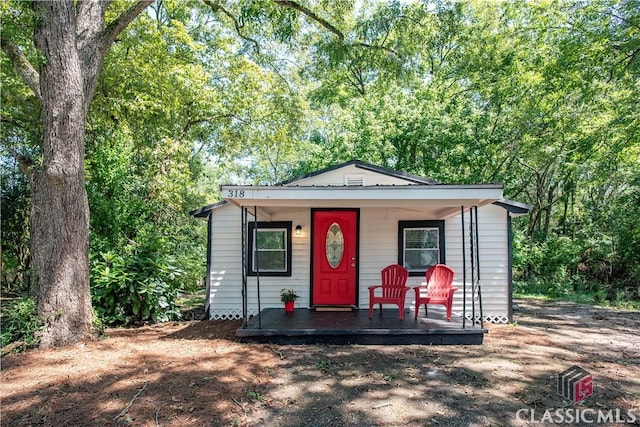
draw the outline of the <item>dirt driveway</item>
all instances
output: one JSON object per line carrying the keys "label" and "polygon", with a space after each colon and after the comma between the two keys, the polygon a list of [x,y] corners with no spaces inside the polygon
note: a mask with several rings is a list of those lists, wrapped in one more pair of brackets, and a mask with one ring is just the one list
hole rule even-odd
{"label": "dirt driveway", "polygon": [[[550,425],[561,420],[545,414],[545,410],[561,409],[565,420],[579,408],[581,417],[571,425],[609,425],[617,418],[640,426],[640,312],[625,312],[568,303],[547,303],[528,300],[518,302],[515,325],[492,325],[483,346],[276,346],[240,343],[233,334],[240,322],[188,322],[131,329],[109,329],[104,339],[56,350],[34,351],[2,358],[1,387],[1,426],[116,426],[235,426],[483,426]],[[593,394],[575,406],[555,392],[558,373],[576,364],[593,374]],[[605,416],[603,424],[597,424],[598,410]]]}

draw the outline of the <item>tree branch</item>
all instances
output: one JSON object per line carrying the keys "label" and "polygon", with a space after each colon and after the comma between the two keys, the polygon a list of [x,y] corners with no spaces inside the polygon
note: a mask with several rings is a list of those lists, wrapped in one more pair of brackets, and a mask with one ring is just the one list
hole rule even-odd
{"label": "tree branch", "polygon": [[116,38],[153,0],[138,0],[118,16],[115,20],[105,27],[104,22],[105,14],[110,1],[81,0],[76,5],[76,41],[79,53],[84,83],[85,100],[84,107],[87,112],[106,55]]}
{"label": "tree branch", "polygon": [[640,47],[638,47],[632,52],[625,56],[619,63],[621,63],[628,60],[627,64],[625,66],[622,71],[624,73],[632,64],[636,59],[640,53]]}
{"label": "tree branch", "polygon": [[40,88],[39,74],[26,57],[18,46],[10,40],[3,38],[1,43],[2,49],[7,55],[11,61],[13,66],[16,71],[25,82],[34,92],[37,98],[42,102],[42,96]]}
{"label": "tree branch", "polygon": [[640,25],[637,23],[631,20],[612,12],[606,11],[603,14],[608,15],[621,21],[624,22],[630,26],[640,29]]}
{"label": "tree branch", "polygon": [[17,160],[19,168],[30,180],[33,175],[33,168],[35,164],[32,158],[19,153],[15,150],[9,147],[9,150],[13,157]]}
{"label": "tree branch", "polygon": [[362,42],[357,42],[358,46],[370,49],[382,50],[392,54],[397,57],[399,57],[398,53],[393,49],[385,46],[383,45],[373,45],[368,43]]}
{"label": "tree branch", "polygon": [[326,29],[333,33],[338,37],[340,41],[344,41],[345,37],[342,31],[341,31],[325,19],[319,16],[311,10],[304,6],[294,1],[288,0],[272,0],[277,4],[284,7],[299,11],[300,12]]}
{"label": "tree branch", "polygon": [[153,0],[138,0],[126,10],[114,21],[106,27],[101,38],[101,42],[105,53],[119,34],[149,5],[153,3]]}
{"label": "tree branch", "polygon": [[247,41],[253,44],[256,50],[256,53],[260,54],[260,47],[257,41],[251,37],[247,36],[242,33],[242,28],[245,26],[239,22],[236,16],[235,16],[221,5],[210,0],[204,0],[204,3],[210,7],[214,12],[220,11],[230,19],[231,19],[234,25],[236,32],[238,36]]}

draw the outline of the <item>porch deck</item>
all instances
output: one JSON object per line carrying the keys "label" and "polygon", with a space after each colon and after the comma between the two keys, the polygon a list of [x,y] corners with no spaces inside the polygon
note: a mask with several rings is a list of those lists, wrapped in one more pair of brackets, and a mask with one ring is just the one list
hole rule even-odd
{"label": "porch deck", "polygon": [[379,310],[374,310],[372,319],[368,319],[368,309],[355,310],[350,312],[338,312],[316,311],[312,309],[297,309],[291,313],[287,313],[281,308],[270,308],[262,310],[258,315],[250,319],[245,327],[237,328],[236,335],[247,341],[256,342],[268,342],[282,344],[313,344],[318,343],[341,344],[399,345],[405,344],[440,345],[482,345],[484,335],[489,330],[471,324],[468,319],[463,329],[462,318],[453,316],[450,322],[445,319],[444,310],[438,310],[439,307],[429,307],[429,317],[425,319],[423,311],[416,321],[413,312],[407,309],[404,320],[399,320],[397,309],[384,309],[382,315]]}

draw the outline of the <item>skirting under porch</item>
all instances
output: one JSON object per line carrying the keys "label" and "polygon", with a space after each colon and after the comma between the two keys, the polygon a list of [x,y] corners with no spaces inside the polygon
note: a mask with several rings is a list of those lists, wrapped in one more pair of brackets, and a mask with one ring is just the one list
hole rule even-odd
{"label": "skirting under porch", "polygon": [[444,310],[429,307],[429,316],[425,318],[422,311],[416,321],[413,311],[407,310],[403,320],[398,319],[398,309],[384,309],[382,313],[375,309],[371,320],[368,316],[368,310],[358,310],[343,312],[316,311],[312,309],[297,309],[291,313],[287,313],[281,308],[266,308],[257,315],[248,320],[247,324],[236,331],[236,335],[247,341],[254,342],[286,344],[313,344],[317,343],[340,344],[397,345],[410,344],[433,345],[482,345],[484,334],[489,331],[467,320],[463,327],[463,318],[453,316],[450,322],[446,320]]}

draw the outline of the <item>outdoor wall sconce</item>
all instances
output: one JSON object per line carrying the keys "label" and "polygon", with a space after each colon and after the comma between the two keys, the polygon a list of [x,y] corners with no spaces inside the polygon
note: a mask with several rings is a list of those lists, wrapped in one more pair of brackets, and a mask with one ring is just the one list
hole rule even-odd
{"label": "outdoor wall sconce", "polygon": [[302,229],[301,225],[298,224],[295,228],[295,235],[297,236],[301,236]]}

